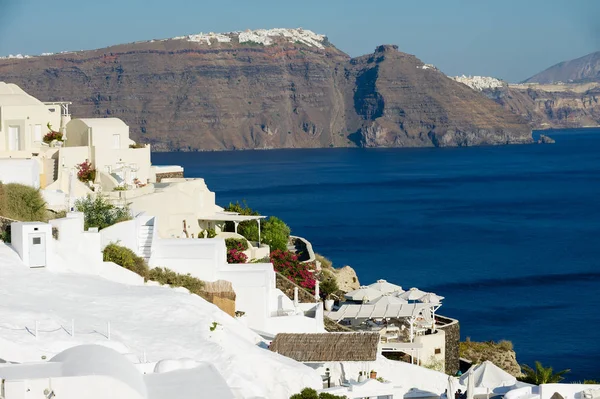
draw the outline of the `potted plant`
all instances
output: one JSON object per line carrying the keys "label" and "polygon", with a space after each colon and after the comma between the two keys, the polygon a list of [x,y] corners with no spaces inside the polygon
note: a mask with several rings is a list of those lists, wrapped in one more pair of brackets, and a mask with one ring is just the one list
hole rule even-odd
{"label": "potted plant", "polygon": [[370,373],[370,378],[372,379],[376,379],[377,377],[377,372],[375,370],[371,370]]}
{"label": "potted plant", "polygon": [[324,304],[325,310],[330,311],[332,310],[335,302],[331,294],[328,294],[325,299]]}

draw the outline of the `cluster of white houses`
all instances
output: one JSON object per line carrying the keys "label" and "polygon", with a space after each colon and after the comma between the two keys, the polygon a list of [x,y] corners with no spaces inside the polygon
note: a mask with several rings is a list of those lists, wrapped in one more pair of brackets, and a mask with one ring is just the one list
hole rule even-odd
{"label": "cluster of white houses", "polygon": [[[276,274],[271,263],[228,264],[224,238],[241,236],[221,230],[224,222],[255,221],[259,227],[262,216],[245,216],[225,211],[216,204],[215,197],[202,179],[186,179],[180,166],[155,166],[151,164],[149,145],[139,146],[129,138],[129,127],[118,118],[71,119],[68,102],[43,103],[14,85],[0,82],[0,181],[20,183],[39,188],[51,208],[68,211],[65,217],[49,222],[16,222],[12,224],[12,246],[26,267],[93,275],[130,285],[145,285],[143,278],[102,258],[102,249],[111,242],[118,242],[146,259],[150,267],[166,267],[178,273],[189,274],[207,282],[228,281],[235,292],[235,314],[241,321],[264,338],[273,341],[272,350],[309,365],[319,371],[337,386],[351,383],[344,388],[328,388],[329,392],[344,394],[349,397],[394,397],[395,387],[374,380],[364,381],[364,364],[377,361],[382,351],[406,353],[417,364],[438,363],[442,372],[447,361],[447,332],[436,328],[435,310],[440,306],[439,301],[407,301],[382,294],[380,300],[349,302],[325,313],[331,318],[363,332],[347,333],[344,337],[328,335],[324,327],[325,310],[318,299],[305,303],[289,298],[276,287]],[[234,397],[211,365],[200,364],[163,374],[158,363],[153,373],[143,374],[112,350],[94,347],[76,347],[40,364],[0,366],[0,399],[62,397],[162,398],[170,394],[160,390],[166,385],[182,387],[181,398],[207,396],[223,398]],[[84,228],[83,214],[72,210],[76,199],[100,194],[117,204],[128,203],[132,211],[132,219],[101,230]],[[269,256],[269,246],[251,241],[246,255],[253,261]],[[409,320],[409,340],[400,340],[402,325],[387,325],[387,319]],[[89,181],[80,181],[76,176],[83,163],[88,163],[96,172]],[[206,228],[214,228],[218,235],[212,239],[198,239]],[[30,395],[33,386],[40,395]]]}

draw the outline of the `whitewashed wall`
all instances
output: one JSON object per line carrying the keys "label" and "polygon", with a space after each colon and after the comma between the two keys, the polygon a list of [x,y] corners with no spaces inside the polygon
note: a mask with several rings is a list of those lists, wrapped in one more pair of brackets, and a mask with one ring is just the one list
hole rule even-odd
{"label": "whitewashed wall", "polygon": [[39,162],[34,159],[0,159],[0,182],[5,184],[12,183],[17,183],[40,189],[40,176],[41,170]]}

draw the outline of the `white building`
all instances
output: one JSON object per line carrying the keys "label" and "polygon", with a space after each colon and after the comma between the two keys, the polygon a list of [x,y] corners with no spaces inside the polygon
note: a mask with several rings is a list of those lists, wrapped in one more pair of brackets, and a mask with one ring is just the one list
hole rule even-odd
{"label": "white building", "polygon": [[[71,120],[69,109],[70,102],[43,103],[25,92],[16,85],[0,82],[0,159],[2,168],[0,179],[6,182],[17,182],[46,190],[46,198],[53,209],[67,207],[66,196],[70,194],[77,198],[92,194],[92,187],[97,191],[111,192],[118,186],[122,189],[134,190],[156,181],[155,168],[152,167],[150,159],[150,145],[138,146],[129,138],[129,127],[118,118],[92,118]],[[95,179],[88,184],[77,180],[77,166],[86,161],[90,162],[96,173]],[[51,131],[59,134],[53,141],[45,137]]]}
{"label": "white building", "polygon": [[4,399],[46,399],[50,398],[79,399],[169,399],[175,397],[182,399],[195,399],[199,397],[208,397],[232,399],[234,396],[223,378],[214,367],[206,363],[195,363],[193,368],[180,369],[144,374],[125,357],[114,350],[100,345],[79,345],[63,351],[47,362],[0,365],[1,392]]}
{"label": "white building", "polygon": [[26,93],[16,85],[0,82],[0,157],[25,158],[31,157],[32,153],[38,153],[44,148],[43,137],[48,131],[47,125],[50,124],[54,128],[63,127],[68,120],[68,103],[44,103]]}

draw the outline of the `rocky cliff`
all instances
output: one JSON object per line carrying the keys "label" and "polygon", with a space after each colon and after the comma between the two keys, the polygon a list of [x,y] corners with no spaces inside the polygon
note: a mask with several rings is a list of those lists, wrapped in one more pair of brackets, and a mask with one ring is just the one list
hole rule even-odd
{"label": "rocky cliff", "polygon": [[596,127],[600,125],[600,84],[577,85],[513,85],[490,89],[484,89],[483,93],[508,110],[527,120],[534,129],[562,128]]}
{"label": "rocky cliff", "polygon": [[512,375],[519,378],[522,375],[521,368],[516,358],[516,354],[514,350],[511,342],[507,341],[493,342],[495,341],[479,342],[472,341],[467,337],[467,341],[460,342],[459,351],[460,357],[467,359],[475,364],[479,364],[484,361],[488,360]]}
{"label": "rocky cliff", "polygon": [[528,121],[531,127],[535,129],[595,127],[600,126],[600,82],[545,84],[530,83],[526,84],[510,84],[490,77],[472,76],[453,77],[453,79],[485,95],[509,111]]}
{"label": "rocky cliff", "polygon": [[481,94],[449,78],[411,55],[400,53],[395,46],[381,46],[372,54],[352,59],[329,43],[324,36],[299,29],[275,29],[218,34],[204,34],[115,46],[103,49],[16,59],[0,59],[0,80],[15,83],[34,96],[45,101],[73,101],[72,111],[75,117],[119,117],[129,124],[133,140],[152,144],[155,150],[203,150],[363,146],[450,146],[531,142],[531,130],[522,119],[507,111]]}

